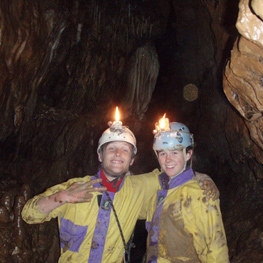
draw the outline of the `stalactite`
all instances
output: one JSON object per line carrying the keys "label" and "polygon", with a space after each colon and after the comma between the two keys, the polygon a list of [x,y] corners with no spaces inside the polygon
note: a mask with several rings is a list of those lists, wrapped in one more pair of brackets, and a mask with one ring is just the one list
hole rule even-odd
{"label": "stalactite", "polygon": [[10,222],[10,218],[9,213],[6,207],[4,206],[0,206],[0,223],[6,223]]}
{"label": "stalactite", "polygon": [[159,63],[158,56],[154,47],[150,45],[146,45],[137,49],[134,55],[131,60],[129,73],[128,78],[128,94],[126,99],[126,103],[128,110],[134,109],[135,115],[142,119],[150,101],[153,90],[154,90],[157,79],[159,72]]}
{"label": "stalactite", "polygon": [[6,192],[7,193],[3,193],[1,197],[1,201],[0,203],[5,206],[9,213],[11,212],[13,205],[13,201],[10,193]]}
{"label": "stalactite", "polygon": [[23,196],[26,203],[32,196],[32,191],[29,184],[23,184],[20,190],[21,197],[22,196]]}
{"label": "stalactite", "polygon": [[23,244],[25,237],[25,224],[23,220],[21,215],[22,209],[25,203],[25,201],[24,197],[20,196],[18,196],[15,198],[14,209],[14,221],[15,225],[14,230],[14,234],[17,246],[20,248],[23,248]]}

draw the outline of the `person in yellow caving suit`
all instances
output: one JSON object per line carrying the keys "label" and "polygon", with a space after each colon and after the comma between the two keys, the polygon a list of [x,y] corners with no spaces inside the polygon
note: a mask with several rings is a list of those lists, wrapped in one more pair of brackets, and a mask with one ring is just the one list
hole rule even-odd
{"label": "person in yellow caving suit", "polygon": [[204,195],[198,184],[194,178],[194,173],[191,167],[191,162],[194,143],[193,136],[190,132],[187,126],[181,123],[168,121],[168,126],[165,130],[157,126],[156,133],[154,137],[153,147],[163,172],[159,176],[159,189],[157,193],[150,202],[147,214],[146,227],[148,231],[147,244],[147,263],[180,263],[184,262],[191,263],[225,263],[229,262],[228,249],[219,203],[219,200],[208,200]]}

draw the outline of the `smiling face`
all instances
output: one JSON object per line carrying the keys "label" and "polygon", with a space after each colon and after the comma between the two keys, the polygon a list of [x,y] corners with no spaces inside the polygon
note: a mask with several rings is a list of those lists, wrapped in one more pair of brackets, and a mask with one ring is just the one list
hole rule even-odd
{"label": "smiling face", "polygon": [[112,180],[119,176],[121,176],[125,174],[129,170],[129,166],[133,164],[134,160],[133,155],[133,149],[130,143],[118,141],[108,143],[105,147],[104,145],[101,155],[99,152],[98,157],[99,161],[102,162],[102,166],[106,176],[108,180]]}
{"label": "smiling face", "polygon": [[160,165],[162,169],[167,175],[167,176],[172,177],[176,176],[181,172],[184,167],[185,163],[186,162],[191,159],[192,154],[192,150],[188,151],[186,154],[186,159],[185,161],[183,150],[160,150],[162,151],[158,151],[158,160]]}

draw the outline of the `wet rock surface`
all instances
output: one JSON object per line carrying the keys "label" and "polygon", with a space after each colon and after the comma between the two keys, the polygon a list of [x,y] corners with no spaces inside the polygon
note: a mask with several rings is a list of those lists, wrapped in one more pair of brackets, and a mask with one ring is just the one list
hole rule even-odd
{"label": "wet rock surface", "polygon": [[21,185],[15,180],[3,180],[0,184],[1,199],[0,212],[0,262],[44,262],[57,262],[59,250],[58,241],[57,224],[55,220],[51,222],[40,225],[28,225],[22,220],[21,213],[24,204],[31,196],[31,192],[28,185],[25,184]]}

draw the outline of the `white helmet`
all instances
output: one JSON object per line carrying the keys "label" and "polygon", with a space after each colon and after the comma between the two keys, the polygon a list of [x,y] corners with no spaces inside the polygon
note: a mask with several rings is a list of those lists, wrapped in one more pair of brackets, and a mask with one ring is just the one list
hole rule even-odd
{"label": "white helmet", "polygon": [[132,131],[125,126],[118,126],[112,125],[111,127],[104,131],[100,139],[99,140],[97,151],[99,153],[102,146],[107,143],[115,141],[119,141],[126,142],[132,145],[133,147],[133,153],[135,154],[137,153],[136,140],[136,139]]}
{"label": "white helmet", "polygon": [[157,132],[154,137],[153,148],[155,152],[159,150],[172,150],[183,149],[188,147],[191,146],[193,147],[194,143],[193,134],[191,134],[187,126],[181,123],[175,122],[171,122],[169,126],[170,130],[161,131],[163,130],[157,131]]}

